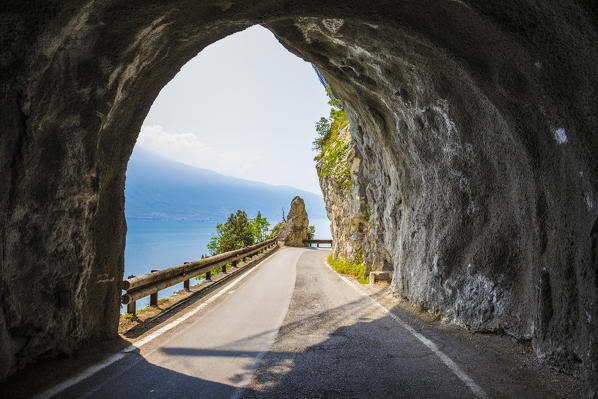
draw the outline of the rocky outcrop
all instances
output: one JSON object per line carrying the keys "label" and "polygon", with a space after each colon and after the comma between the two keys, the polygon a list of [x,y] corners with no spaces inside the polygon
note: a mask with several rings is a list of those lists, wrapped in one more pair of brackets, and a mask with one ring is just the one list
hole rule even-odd
{"label": "rocky outcrop", "polygon": [[0,375],[6,375],[39,357],[71,352],[84,341],[116,335],[126,229],[123,191],[126,165],[143,120],[157,94],[186,61],[212,42],[258,22],[269,28],[289,50],[316,65],[347,108],[353,140],[361,160],[355,182],[370,208],[362,246],[364,257],[381,254],[368,262],[393,269],[393,286],[400,295],[478,330],[504,332],[532,342],[538,356],[565,370],[584,370],[590,393],[598,393],[598,267],[595,224],[598,219],[598,121],[595,110],[598,99],[598,18],[594,1],[434,1],[305,2],[287,0],[250,2],[182,0],[163,2],[65,0],[40,2],[7,2],[0,12]]}
{"label": "rocky outcrop", "polygon": [[309,222],[308,217],[303,199],[296,195],[291,202],[290,208],[286,218],[286,222],[277,236],[279,246],[285,246],[302,247],[306,245],[302,242],[308,238],[308,230]]}
{"label": "rocky outcrop", "polygon": [[[358,259],[361,255],[361,248],[364,232],[367,228],[368,220],[364,200],[356,183],[360,162],[355,145],[352,140],[348,126],[340,131],[338,139],[333,142],[328,150],[323,152],[316,165],[320,185],[323,194],[328,218],[330,223],[333,242],[332,246],[335,257],[345,257],[351,261]],[[327,155],[331,152],[340,152],[340,156],[333,159]]]}
{"label": "rocky outcrop", "polygon": [[[363,260],[365,265],[364,277],[371,271],[389,271],[393,270],[392,258],[383,243],[383,232],[370,224],[371,207],[367,200],[365,189],[368,183],[363,180],[361,173],[361,154],[350,134],[350,125],[342,129],[337,140],[321,156],[316,165],[321,189],[323,193],[327,214],[331,224],[331,230],[333,241],[333,250],[335,257],[344,257],[353,262]],[[338,153],[337,147],[343,146],[340,157],[328,157],[328,152]]]}

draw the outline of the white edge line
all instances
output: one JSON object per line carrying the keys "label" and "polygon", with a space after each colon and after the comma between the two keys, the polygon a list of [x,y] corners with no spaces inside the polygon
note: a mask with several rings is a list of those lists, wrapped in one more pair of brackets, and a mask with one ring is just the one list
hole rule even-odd
{"label": "white edge line", "polygon": [[149,335],[138,341],[130,345],[118,353],[114,354],[95,365],[91,366],[75,376],[60,383],[33,397],[33,399],[47,399],[80,382],[121,359],[128,353],[138,350],[142,346],[148,343],[164,333],[172,329],[196,314],[208,305],[227,292],[260,266],[264,263],[260,262],[259,264],[247,271],[217,293],[191,311],[180,317]]}
{"label": "white edge line", "polygon": [[35,399],[49,398],[53,396],[75,384],[87,378],[103,369],[113,363],[119,360],[125,356],[125,353],[119,352],[111,356],[99,363],[86,369],[76,376],[72,378],[62,382],[47,390],[33,397]]}
{"label": "white edge line", "polygon": [[335,271],[326,260],[324,264],[340,278],[360,294],[368,298],[375,305],[386,313],[396,322],[432,351],[478,398],[487,398],[486,394],[480,386],[476,384],[472,378],[468,375],[449,357],[438,348],[436,344],[418,332],[412,327],[366,293],[364,292],[348,279]]}

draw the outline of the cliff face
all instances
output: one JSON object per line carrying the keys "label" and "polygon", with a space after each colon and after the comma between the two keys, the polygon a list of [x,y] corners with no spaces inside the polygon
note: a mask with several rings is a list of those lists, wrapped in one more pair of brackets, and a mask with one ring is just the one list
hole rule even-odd
{"label": "cliff face", "polygon": [[41,357],[71,351],[86,340],[116,335],[126,227],[123,194],[125,170],[141,124],[157,94],[185,63],[210,43],[259,22],[275,33],[286,48],[317,66],[347,109],[355,153],[361,161],[349,192],[324,188],[334,204],[333,216],[347,210],[350,219],[366,213],[370,218],[361,226],[340,218],[334,229],[344,238],[336,249],[353,257],[361,234],[363,255],[371,267],[392,269],[397,293],[477,330],[502,331],[532,341],[537,354],[564,369],[584,369],[590,392],[598,392],[598,139],[598,81],[597,14],[594,2],[588,1],[407,1],[259,1],[251,2],[182,0],[162,2],[64,0],[40,2],[8,2],[0,16],[0,378]]}
{"label": "cliff face", "polygon": [[[333,250],[336,257],[344,256],[353,261],[360,255],[364,232],[367,227],[367,216],[363,213],[364,207],[363,199],[360,195],[359,185],[355,184],[360,165],[360,160],[356,153],[357,151],[350,135],[349,125],[341,131],[337,140],[333,143],[329,151],[324,151],[316,166],[320,184],[324,197],[327,215],[331,223],[331,230],[333,241]],[[326,156],[333,151],[339,152],[340,156],[333,158]]]}
{"label": "cliff face", "polygon": [[[361,160],[357,173],[352,173],[350,190],[329,176],[320,180],[333,226],[336,253],[351,256],[362,249],[367,267],[393,269],[393,289],[400,295],[450,320],[478,331],[505,332],[517,338],[531,341],[539,357],[565,370],[593,372],[598,354],[596,330],[597,244],[596,181],[593,176],[595,157],[582,147],[596,148],[596,138],[588,127],[595,123],[564,111],[573,103],[586,102],[553,71],[549,48],[540,59],[540,51],[527,46],[507,49],[510,40],[486,26],[469,26],[486,39],[497,39],[491,50],[473,45],[466,53],[447,48],[441,50],[415,34],[418,28],[393,30],[381,25],[359,24],[352,20],[294,19],[292,28],[282,22],[269,25],[289,48],[308,59],[320,60],[318,66],[338,98],[342,99],[351,121],[352,150]],[[392,50],[364,38],[373,33],[379,39],[395,37]],[[588,76],[581,65],[576,63],[583,84],[575,87],[587,94]],[[354,223],[364,211],[357,205],[364,201],[369,217],[366,224]],[[567,103],[540,93],[569,92]],[[354,164],[349,154],[345,162]]]}
{"label": "cliff face", "polygon": [[[370,223],[372,206],[367,202],[366,193],[367,182],[363,174],[361,155],[357,146],[351,135],[351,129],[350,125],[340,131],[339,136],[327,151],[323,152],[316,165],[321,189],[323,193],[327,214],[331,224],[331,231],[333,239],[333,252],[336,257],[345,257],[351,261],[358,261],[363,259],[365,266],[365,277],[371,270],[392,270],[392,259],[384,243],[384,231],[379,224]],[[339,153],[339,147],[341,155],[333,157],[329,156],[332,152]]]}

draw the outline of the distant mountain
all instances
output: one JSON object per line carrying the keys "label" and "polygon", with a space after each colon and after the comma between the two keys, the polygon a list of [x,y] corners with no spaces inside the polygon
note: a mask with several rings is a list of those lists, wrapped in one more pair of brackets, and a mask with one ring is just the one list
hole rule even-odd
{"label": "distant mountain", "polygon": [[292,198],[297,194],[304,199],[310,220],[326,218],[324,204],[322,196],[288,186],[276,186],[222,175],[213,171],[193,167],[164,158],[152,152],[136,147],[128,164],[125,194],[125,214],[128,219],[142,219],[223,221],[230,213],[240,209],[245,210],[253,218],[259,209],[271,222],[280,221],[283,207],[287,213]]}

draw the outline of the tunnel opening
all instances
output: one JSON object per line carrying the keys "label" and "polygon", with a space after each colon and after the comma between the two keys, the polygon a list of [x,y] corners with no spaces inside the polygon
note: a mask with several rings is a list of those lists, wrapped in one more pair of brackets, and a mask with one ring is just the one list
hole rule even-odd
{"label": "tunnel opening", "polygon": [[479,331],[501,331],[532,342],[538,356],[568,372],[584,374],[590,394],[598,387],[598,302],[593,224],[596,219],[598,122],[592,106],[598,102],[596,8],[586,2],[543,4],[525,1],[518,7],[492,1],[481,4],[468,1],[337,4],[333,2],[261,2],[251,7],[231,2],[130,5],[116,1],[110,4],[63,3],[33,10],[21,5],[9,5],[2,26],[2,111],[1,184],[2,250],[1,375],[6,376],[43,355],[70,352],[86,340],[115,335],[125,235],[123,190],[126,165],[143,119],[161,89],[183,65],[209,43],[257,23],[263,24],[293,53],[317,66],[347,109],[356,150],[361,156],[350,202],[364,200],[368,228],[354,224],[363,232],[363,257],[372,264],[393,265],[393,284],[398,294]]}
{"label": "tunnel opening", "polygon": [[[246,212],[250,222],[258,213],[269,221],[269,231],[281,223],[294,197],[298,194],[305,202],[310,225],[314,227],[316,238],[330,239],[331,235],[313,158],[312,145],[315,121],[328,112],[325,90],[310,64],[301,60],[284,49],[269,31],[258,25],[226,37],[210,45],[185,64],[177,74],[160,92],[144,121],[128,165],[125,186],[125,213],[127,224],[124,277],[136,276],[218,254],[207,247],[219,224],[225,223],[230,214],[240,210]],[[160,301],[184,288],[182,282],[157,293]],[[146,311],[151,299],[146,297],[136,302],[137,309]],[[127,313],[127,305],[121,305],[121,313]],[[202,282],[203,277],[197,277],[191,284]]]}

